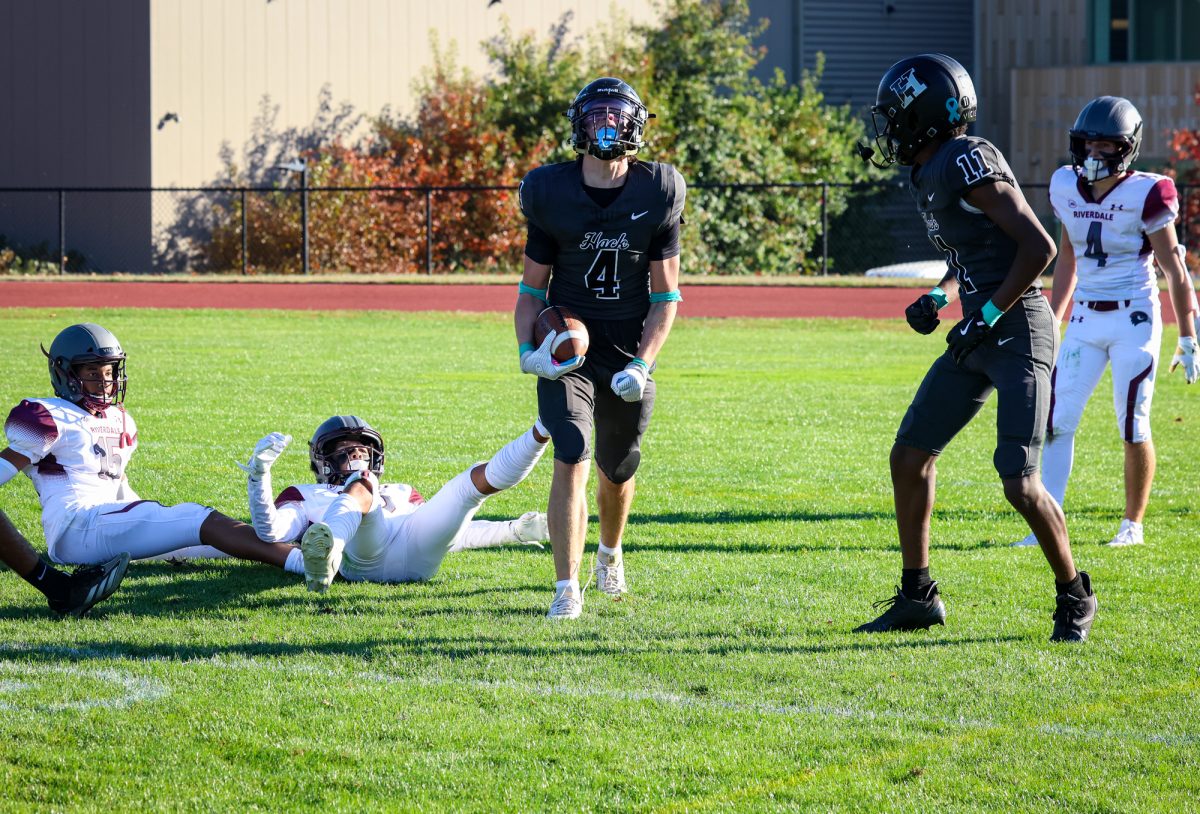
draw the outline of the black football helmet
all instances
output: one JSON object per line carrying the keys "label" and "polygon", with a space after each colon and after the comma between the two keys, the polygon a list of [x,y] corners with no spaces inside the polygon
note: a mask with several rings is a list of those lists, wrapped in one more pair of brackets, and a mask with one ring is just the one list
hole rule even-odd
{"label": "black football helmet", "polygon": [[[1142,135],[1142,118],[1134,105],[1124,97],[1102,96],[1091,101],[1083,108],[1069,132],[1069,142],[1072,165],[1083,180],[1089,183],[1126,171],[1138,156]],[[1117,152],[1097,158],[1090,157],[1086,145],[1088,141],[1113,141],[1119,145]]]}
{"label": "black football helmet", "polygon": [[337,450],[338,443],[350,439],[370,450],[368,469],[377,476],[382,476],[384,469],[384,443],[380,434],[366,422],[357,416],[332,416],[318,426],[309,444],[311,468],[320,484],[341,485],[351,473],[348,453]]}
{"label": "black football helmet", "polygon": [[974,122],[977,117],[977,98],[972,80],[963,66],[952,58],[943,54],[929,53],[908,58],[896,63],[885,73],[878,86],[876,100],[871,110],[875,134],[874,141],[882,160],[873,161],[874,150],[863,144],[859,149],[860,156],[882,168],[898,162],[902,165],[911,165],[922,148],[957,128]]}
{"label": "black football helmet", "polygon": [[577,153],[588,154],[605,161],[635,155],[643,145],[643,131],[648,119],[653,118],[635,90],[624,81],[611,77],[602,77],[591,82],[579,92],[565,114],[573,125],[571,143]]}
{"label": "black football helmet", "polygon": [[[43,345],[42,352],[47,358],[52,387],[58,397],[94,411],[101,412],[111,405],[123,403],[127,386],[126,355],[114,334],[97,324],[85,323],[68,326],[57,334],[48,352]],[[88,394],[76,368],[85,364],[111,364],[113,368],[113,386],[110,391],[99,395]]]}

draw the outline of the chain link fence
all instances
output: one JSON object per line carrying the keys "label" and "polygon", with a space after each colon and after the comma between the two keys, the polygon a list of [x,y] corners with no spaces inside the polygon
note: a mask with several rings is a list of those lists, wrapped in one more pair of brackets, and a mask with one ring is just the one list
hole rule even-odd
{"label": "chain link fence", "polygon": [[[166,273],[171,272],[260,274],[518,272],[525,231],[516,201],[516,187],[456,186],[452,187],[403,187],[275,188],[235,187],[176,189],[128,188],[0,188],[0,273],[26,271]],[[723,257],[722,233],[736,228],[744,245],[756,241],[788,257],[772,257],[774,268],[790,269],[792,273],[859,274],[877,266],[941,258],[929,243],[906,182],[848,185],[816,182],[785,184],[698,184],[691,187],[683,234],[686,271],[697,271],[696,254],[688,258],[688,247],[704,244],[704,270],[733,276],[763,273],[751,251]],[[767,200],[751,223],[719,216],[740,196],[802,196],[809,221],[780,223]],[[1023,186],[1027,198],[1051,234],[1057,234],[1044,183]],[[1186,222],[1189,196],[1200,193],[1200,185],[1180,185],[1181,207],[1180,236],[1193,232],[1196,225]]]}

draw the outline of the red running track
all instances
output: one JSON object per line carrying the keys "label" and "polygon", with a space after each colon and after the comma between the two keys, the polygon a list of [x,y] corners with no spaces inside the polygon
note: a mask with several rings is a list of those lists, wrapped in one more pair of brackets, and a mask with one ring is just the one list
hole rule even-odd
{"label": "red running track", "polygon": [[[360,310],[505,312],[512,309],[516,294],[514,285],[324,283],[104,282],[0,280],[0,307],[124,307],[325,310]],[[808,286],[721,286],[685,285],[681,317],[819,317],[902,318],[903,309],[919,295],[921,289],[873,287],[856,288]],[[1165,321],[1175,321],[1166,292],[1161,293]],[[952,318],[960,315],[955,304],[945,316]]]}
{"label": "red running track", "polygon": [[[125,282],[101,282],[0,280],[0,307],[120,307],[327,310],[390,310],[405,311],[454,310],[474,312],[511,311],[516,297],[516,285],[287,283]],[[715,286],[685,285],[681,316],[710,317],[836,317],[897,318],[920,292],[911,288],[848,288],[781,286]]]}

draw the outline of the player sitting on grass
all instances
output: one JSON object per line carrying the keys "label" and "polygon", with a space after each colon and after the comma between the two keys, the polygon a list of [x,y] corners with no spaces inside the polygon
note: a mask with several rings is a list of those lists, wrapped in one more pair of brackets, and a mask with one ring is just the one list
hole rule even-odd
{"label": "player sitting on grass", "polygon": [[[82,617],[96,604],[110,596],[119,586],[128,566],[129,556],[123,553],[100,566],[86,566],[69,575],[56,569],[46,562],[12,524],[4,513],[0,510],[0,560],[45,595],[52,611],[61,616]],[[4,459],[0,459],[0,482],[15,474],[15,470],[9,473]]]}
{"label": "player sitting on grass", "polygon": [[11,411],[4,426],[9,446],[0,452],[0,484],[22,471],[32,480],[42,505],[42,522],[51,561],[113,568],[114,559],[126,553],[133,559],[148,558],[188,546],[205,544],[233,556],[274,565],[296,573],[302,572],[302,556],[297,547],[265,543],[256,536],[252,528],[195,502],[169,506],[137,497],[126,476],[126,468],[139,443],[136,425],[124,407],[126,355],[116,337],[101,326],[88,323],[69,326],[56,336],[47,355],[51,382],[57,398],[24,399]]}
{"label": "player sitting on grass", "polygon": [[292,439],[276,432],[260,440],[247,465],[249,501],[254,527],[263,539],[281,542],[302,539],[306,581],[310,591],[325,592],[338,572],[350,581],[405,582],[431,580],[448,553],[511,543],[535,543],[548,539],[545,514],[530,512],[508,522],[471,521],[486,497],[523,481],[543,454],[550,436],[540,423],[501,449],[491,460],[460,473],[427,502],[410,484],[380,484],[384,466],[384,443],[379,433],[357,416],[335,416],[320,424],[310,442],[310,465],[319,483],[289,486],[272,502],[270,467]]}

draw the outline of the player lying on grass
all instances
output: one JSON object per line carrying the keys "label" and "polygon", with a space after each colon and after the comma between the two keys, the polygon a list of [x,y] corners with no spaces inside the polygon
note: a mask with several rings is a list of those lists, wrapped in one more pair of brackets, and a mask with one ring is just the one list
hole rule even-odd
{"label": "player lying on grass", "polygon": [[88,323],[69,326],[56,336],[47,355],[50,378],[56,398],[24,399],[11,411],[4,427],[9,446],[0,452],[0,484],[22,471],[34,482],[42,507],[42,520],[50,559],[57,563],[110,566],[119,555],[128,554],[132,559],[148,558],[188,546],[206,544],[232,556],[278,566],[299,574],[303,571],[301,552],[295,546],[266,543],[258,538],[251,527],[195,502],[169,506],[139,498],[127,480],[126,469],[138,445],[137,426],[123,405],[127,382],[126,355],[116,337],[101,326]]}
{"label": "player lying on grass", "polygon": [[519,484],[531,471],[545,449],[550,436],[540,423],[501,449],[489,462],[478,464],[459,474],[427,501],[409,484],[380,484],[385,455],[383,439],[369,424],[355,416],[335,416],[320,424],[310,442],[310,464],[318,483],[289,486],[272,502],[270,467],[290,441],[290,437],[275,432],[260,440],[247,465],[249,502],[254,528],[263,539],[281,542],[301,539],[308,589],[324,593],[339,572],[348,580],[392,583],[431,580],[448,553],[512,543],[534,543],[548,539],[545,514],[530,512],[508,522],[472,521],[473,517],[487,496]]}
{"label": "player lying on grass", "polygon": [[[61,616],[82,617],[96,604],[109,597],[119,586],[126,572],[129,556],[123,553],[99,566],[86,566],[69,575],[58,570],[45,561],[12,524],[4,513],[0,510],[0,561],[44,594],[52,611]],[[0,473],[0,481],[15,473]],[[0,470],[6,469],[4,460],[0,460]]]}

